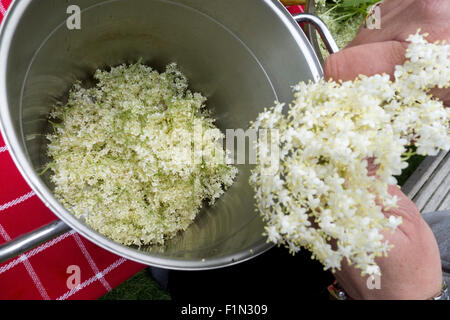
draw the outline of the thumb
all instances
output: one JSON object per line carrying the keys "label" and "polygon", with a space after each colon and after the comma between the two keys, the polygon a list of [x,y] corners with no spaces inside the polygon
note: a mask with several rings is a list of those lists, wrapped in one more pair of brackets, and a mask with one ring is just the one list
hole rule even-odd
{"label": "thumb", "polygon": [[403,64],[405,60],[405,52],[408,44],[397,41],[384,41],[386,42],[369,43],[343,49],[343,50],[329,56],[325,63],[324,67],[325,79],[332,79],[336,81],[340,80],[345,81],[350,80],[354,80],[358,75],[362,74],[368,76],[385,73],[393,75],[396,65]]}
{"label": "thumb", "polygon": [[[396,65],[400,65],[404,63],[405,59],[405,52],[409,43],[396,41],[387,41],[383,42],[370,43],[349,47],[329,56],[325,63],[324,68],[325,80],[332,79],[336,81],[340,80],[344,81],[353,80],[360,74],[368,76],[385,73],[391,75],[392,81]],[[433,89],[431,92],[433,96],[443,101],[445,106],[450,107],[450,89]]]}

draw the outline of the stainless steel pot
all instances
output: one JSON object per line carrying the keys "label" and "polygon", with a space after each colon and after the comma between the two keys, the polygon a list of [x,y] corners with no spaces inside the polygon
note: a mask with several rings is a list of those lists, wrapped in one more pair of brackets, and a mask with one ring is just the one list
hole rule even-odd
{"label": "stainless steel pot", "polygon": [[[263,222],[254,210],[253,193],[248,184],[250,165],[239,165],[239,175],[233,187],[212,207],[204,208],[192,226],[163,246],[128,247],[114,242],[98,233],[69,213],[54,197],[48,175],[37,175],[47,161],[45,133],[48,129],[47,120],[49,109],[56,102],[62,100],[76,79],[88,80],[95,69],[127,62],[134,62],[141,56],[144,62],[158,69],[175,60],[188,77],[192,88],[205,94],[220,128],[246,128],[262,109],[272,105],[274,100],[290,101],[292,96],[290,87],[298,82],[322,77],[322,68],[315,53],[296,21],[313,22],[327,39],[329,35],[323,24],[313,16],[300,15],[294,20],[277,0],[69,0],[15,0],[4,20],[0,33],[0,110],[2,134],[17,167],[36,194],[60,220],[15,240],[0,247],[1,262],[72,228],[96,244],[123,257],[146,264],[165,268],[191,270],[216,268],[237,263],[257,255],[272,247],[263,236]],[[81,9],[81,30],[69,29],[66,23],[68,5],[78,5]],[[330,50],[337,50],[329,38]]]}

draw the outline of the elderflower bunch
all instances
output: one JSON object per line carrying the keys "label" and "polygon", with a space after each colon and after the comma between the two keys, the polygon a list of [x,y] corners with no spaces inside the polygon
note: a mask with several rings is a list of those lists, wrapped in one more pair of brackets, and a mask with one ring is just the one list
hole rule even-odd
{"label": "elderflower bunch", "polygon": [[[108,71],[97,70],[94,76],[98,85],[85,89],[78,83],[73,86],[66,106],[54,107],[51,117],[56,119],[55,132],[49,135],[48,155],[54,160],[48,166],[53,172],[50,179],[55,185],[55,193],[59,201],[78,218],[83,218],[91,227],[115,241],[126,245],[161,244],[189,226],[195,218],[204,200],[214,203],[233,182],[237,168],[225,164],[226,155],[221,144],[222,134],[204,108],[206,99],[199,93],[189,91],[187,79],[177,68],[175,64],[168,65],[165,72],[159,73],[147,66],[138,63],[130,66],[121,65]],[[202,157],[210,154],[220,155],[204,162]]]}
{"label": "elderflower bunch", "polygon": [[[393,215],[388,218],[382,213],[382,207],[388,209],[396,206],[397,198],[387,193],[387,185],[396,183],[395,176],[408,166],[402,155],[410,144],[416,145],[418,154],[436,154],[439,149],[449,150],[450,146],[449,124],[450,114],[440,101],[432,98],[427,92],[434,87],[446,88],[450,86],[450,45],[428,43],[419,32],[407,38],[410,43],[406,55],[407,60],[404,65],[396,67],[394,83],[388,75],[360,76],[355,81],[337,82],[300,83],[294,87],[294,101],[284,113],[284,104],[277,103],[275,107],[260,114],[252,126],[256,129],[269,131],[268,139],[260,139],[256,145],[258,161],[249,181],[255,189],[257,208],[267,223],[266,230],[268,241],[287,246],[293,254],[303,247],[312,252],[312,257],[319,260],[326,269],[339,269],[343,258],[360,268],[363,274],[379,274],[380,270],[375,262],[375,257],[387,254],[391,246],[387,241],[383,241],[382,230],[395,230],[402,218]],[[368,161],[372,161],[377,167],[376,176],[367,174]],[[273,168],[274,153],[279,161],[277,172],[272,172],[267,168]]]}

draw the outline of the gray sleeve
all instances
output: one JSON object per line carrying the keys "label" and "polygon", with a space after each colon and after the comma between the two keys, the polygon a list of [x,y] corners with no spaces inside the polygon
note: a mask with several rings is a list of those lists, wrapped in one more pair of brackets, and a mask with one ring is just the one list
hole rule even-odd
{"label": "gray sleeve", "polygon": [[445,280],[448,285],[450,285],[450,211],[440,211],[434,212],[426,213],[422,215],[424,219],[428,224],[431,228],[437,240],[440,252],[442,264],[443,275]]}

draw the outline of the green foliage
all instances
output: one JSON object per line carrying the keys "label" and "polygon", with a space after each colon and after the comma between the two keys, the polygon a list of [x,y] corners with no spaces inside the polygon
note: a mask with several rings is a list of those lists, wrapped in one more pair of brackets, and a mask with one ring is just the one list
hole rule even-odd
{"label": "green foliage", "polygon": [[100,300],[169,300],[171,299],[169,295],[159,287],[159,286],[150,276],[146,270],[143,270],[102,297],[101,296]]}
{"label": "green foliage", "polygon": [[348,21],[352,18],[359,15],[366,15],[368,8],[378,2],[378,0],[335,0],[331,1],[328,1],[326,5],[328,12],[334,16],[333,21],[337,22],[339,21],[344,23]]}
{"label": "green foliage", "polygon": [[[342,49],[354,38],[360,25],[364,22],[364,20],[367,15],[367,11],[370,6],[378,2],[378,0],[316,0],[316,11],[319,16],[327,25],[335,39],[339,48]],[[329,55],[323,43],[319,40],[320,50],[324,59]]]}

